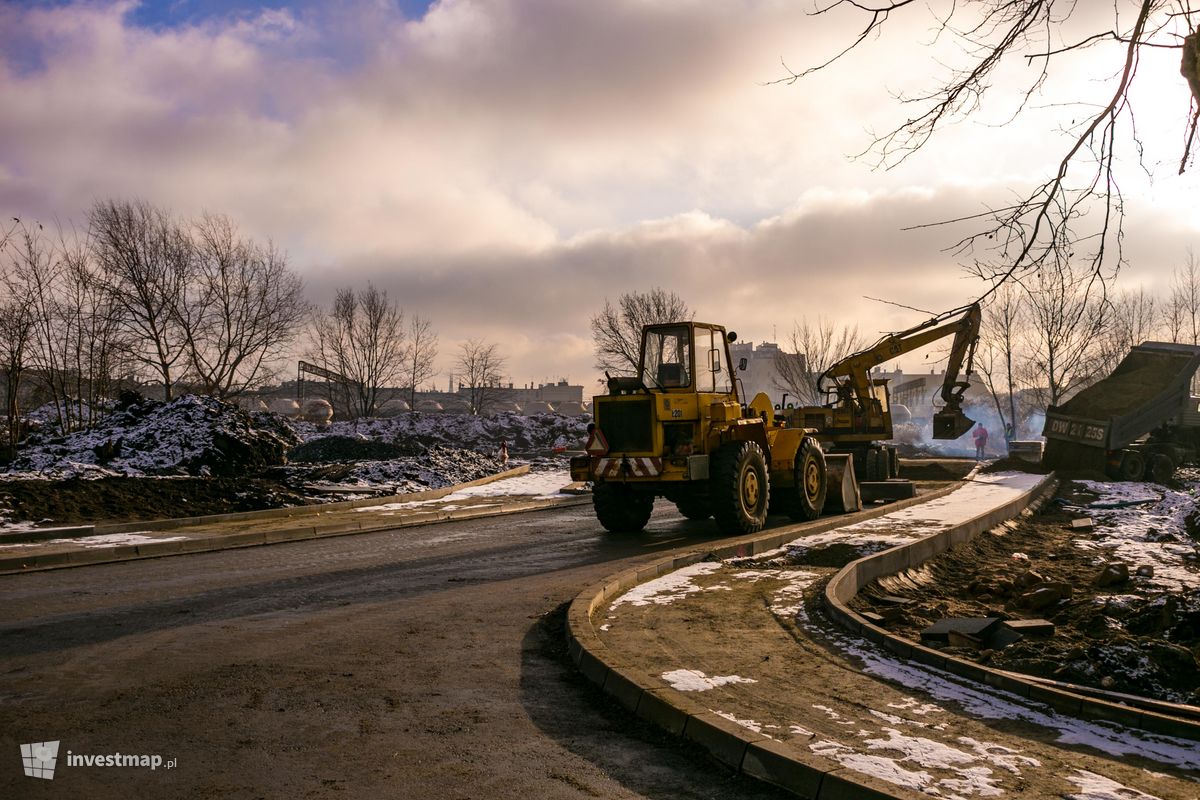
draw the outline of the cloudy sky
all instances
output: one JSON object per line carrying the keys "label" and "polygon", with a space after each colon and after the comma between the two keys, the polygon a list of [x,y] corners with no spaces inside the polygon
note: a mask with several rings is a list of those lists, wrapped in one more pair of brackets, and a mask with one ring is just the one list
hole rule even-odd
{"label": "cloudy sky", "polygon": [[[1097,98],[1112,67],[1112,50],[1096,49],[1064,65],[1020,123],[1002,126],[1013,108],[1003,89],[1029,77],[1018,64],[997,76],[998,97],[969,120],[945,130],[932,147],[890,171],[850,157],[907,112],[892,96],[931,87],[941,69],[931,56],[954,58],[953,42],[929,47],[931,18],[920,11],[835,69],[787,87],[768,82],[828,57],[848,41],[859,21],[845,13],[813,18],[809,0],[440,0],[283,2],[5,2],[0,10],[0,213],[62,224],[78,222],[98,197],[142,197],[187,216],[206,210],[227,213],[249,234],[281,244],[319,303],[340,286],[375,283],[433,322],[442,337],[442,385],[458,341],[478,336],[499,342],[516,383],[567,378],[590,385],[595,378],[587,322],[607,297],[660,285],[683,296],[702,319],[723,323],[751,341],[780,338],[798,317],[821,315],[858,324],[870,334],[914,325],[922,316],[866,300],[869,295],[936,311],[960,305],[981,292],[944,249],[966,231],[905,227],[978,212],[1043,178],[1064,147],[1054,128],[1079,109],[1055,104]],[[1126,285],[1160,289],[1197,237],[1193,178],[1175,176],[1188,96],[1173,52],[1146,56],[1136,98],[1150,175],[1130,164],[1120,173],[1130,212]]]}

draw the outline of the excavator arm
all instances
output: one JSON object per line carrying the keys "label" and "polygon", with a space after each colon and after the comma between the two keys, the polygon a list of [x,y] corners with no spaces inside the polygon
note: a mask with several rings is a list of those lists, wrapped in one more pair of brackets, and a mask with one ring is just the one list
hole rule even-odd
{"label": "excavator arm", "polygon": [[934,438],[955,440],[975,424],[961,410],[962,396],[970,384],[959,377],[970,373],[981,321],[981,307],[976,303],[946,312],[908,330],[886,335],[870,347],[833,364],[821,376],[822,387],[828,379],[837,384],[840,396],[864,409],[874,400],[870,372],[872,368],[901,355],[911,352],[950,335],[954,336],[941,395],[944,406],[934,417]]}

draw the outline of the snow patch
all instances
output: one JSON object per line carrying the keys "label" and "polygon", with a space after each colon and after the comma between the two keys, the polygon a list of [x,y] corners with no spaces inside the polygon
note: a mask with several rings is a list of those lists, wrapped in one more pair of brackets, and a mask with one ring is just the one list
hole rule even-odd
{"label": "snow patch", "polygon": [[610,611],[626,603],[636,606],[657,605],[667,605],[690,594],[719,588],[728,590],[728,586],[701,587],[692,582],[694,578],[715,573],[723,567],[722,562],[699,562],[637,586],[615,600],[610,607]]}
{"label": "snow patch", "polygon": [[1079,787],[1080,792],[1066,796],[1066,800],[1162,800],[1157,797],[1131,788],[1090,771],[1082,770],[1077,770],[1074,775],[1067,776],[1067,780]]}
{"label": "snow patch", "polygon": [[743,683],[758,683],[753,679],[743,678],[737,675],[723,676],[706,676],[704,672],[698,670],[681,669],[663,673],[661,677],[671,685],[671,687],[679,691],[707,691],[725,685]]}

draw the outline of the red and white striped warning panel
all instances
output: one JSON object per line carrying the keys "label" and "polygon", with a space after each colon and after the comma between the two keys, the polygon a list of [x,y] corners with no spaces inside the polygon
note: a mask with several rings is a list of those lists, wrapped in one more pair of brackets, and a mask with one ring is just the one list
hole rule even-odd
{"label": "red and white striped warning panel", "polygon": [[[662,459],[651,457],[626,457],[622,458],[600,458],[596,470],[598,475],[608,478],[618,478],[626,474],[632,477],[651,477],[659,475],[662,470]],[[627,473],[623,469],[622,464],[628,465]]]}

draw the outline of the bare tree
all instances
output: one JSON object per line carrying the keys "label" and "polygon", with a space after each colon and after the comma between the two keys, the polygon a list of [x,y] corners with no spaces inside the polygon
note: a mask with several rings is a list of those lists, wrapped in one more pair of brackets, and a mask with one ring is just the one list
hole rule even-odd
{"label": "bare tree", "polygon": [[[22,381],[29,357],[29,352],[34,332],[34,321],[30,305],[20,295],[13,291],[9,272],[0,273],[0,292],[4,292],[0,304],[0,369],[4,371],[5,433],[7,455],[12,455],[20,438],[20,401]],[[0,238],[0,252],[9,255],[8,248],[10,237]]]}
{"label": "bare tree", "polygon": [[123,334],[103,277],[93,256],[92,242],[73,234],[60,238],[62,264],[61,283],[56,303],[57,315],[63,336],[63,361],[66,371],[64,400],[78,403],[77,423],[82,427],[92,425],[103,411],[104,400],[115,395],[115,375],[128,369],[130,346]]}
{"label": "bare tree", "polygon": [[1164,323],[1169,339],[1174,342],[1195,344],[1200,343],[1200,265],[1194,252],[1189,249],[1184,264],[1174,270],[1171,288],[1164,315]]}
{"label": "bare tree", "polygon": [[[1010,431],[1015,432],[1018,420],[1017,405],[1018,344],[1025,314],[1021,304],[1021,294],[1017,287],[1007,283],[994,295],[991,304],[986,308],[981,329],[981,344],[976,353],[975,366],[982,375],[999,417],[1005,425],[1006,438]],[[1002,395],[1006,399],[1008,408],[1006,417],[1001,399]]]}
{"label": "bare tree", "polygon": [[436,374],[435,360],[438,353],[438,334],[433,331],[430,320],[414,314],[410,321],[408,333],[408,343],[405,364],[405,382],[408,387],[408,400],[410,409],[415,408],[417,391],[419,387]]}
{"label": "bare tree", "polygon": [[206,215],[193,225],[194,269],[185,296],[175,311],[186,346],[189,375],[204,393],[226,398],[241,394],[267,377],[298,335],[308,311],[301,280],[289,269],[285,256],[269,244],[261,246],[240,236],[231,219],[220,215]]}
{"label": "bare tree", "polygon": [[780,82],[791,83],[830,66],[880,34],[894,14],[927,6],[938,36],[953,39],[962,60],[930,91],[900,99],[910,108],[901,124],[877,137],[869,149],[883,166],[894,165],[922,149],[939,129],[977,111],[1001,66],[1015,60],[1034,67],[1012,117],[1021,115],[1033,94],[1044,92],[1052,67],[1070,54],[1089,49],[1112,49],[1108,67],[1091,68],[1098,81],[1106,81],[1105,98],[1095,105],[1081,105],[1073,95],[1044,105],[1074,106],[1061,122],[1066,135],[1062,155],[1051,177],[1018,193],[1015,202],[956,220],[977,223],[980,229],[957,241],[956,252],[974,258],[969,270],[994,287],[1005,280],[1071,260],[1086,267],[1097,280],[1084,286],[1103,294],[1104,282],[1121,262],[1123,202],[1113,169],[1122,152],[1131,149],[1139,160],[1143,155],[1131,102],[1141,52],[1147,48],[1179,49],[1190,94],[1179,93],[1180,108],[1189,107],[1180,172],[1190,163],[1200,107],[1197,12],[1177,0],[1140,0],[1110,4],[1106,15],[1096,15],[1092,4],[1056,2],[1052,0],[944,0],[930,4],[904,0],[827,0],[816,8],[818,16],[842,9],[860,16],[865,22],[845,48],[823,63],[800,72],[790,71]]}
{"label": "bare tree", "polygon": [[789,336],[790,352],[780,351],[775,358],[776,387],[791,394],[803,405],[819,405],[826,401],[819,384],[820,377],[833,363],[866,347],[868,343],[856,326],[836,325],[832,320],[819,316],[813,322],[806,318],[794,323]]}
{"label": "bare tree", "polygon": [[1073,392],[1093,381],[1100,374],[1097,360],[1099,345],[1106,323],[1105,302],[1089,294],[1089,274],[1073,268],[1067,263],[1056,263],[1054,267],[1039,270],[1021,279],[1028,311],[1027,323],[1022,327],[1025,346],[1030,355],[1027,365],[1027,379],[1043,405],[1058,405]]}
{"label": "bare tree", "polygon": [[1160,305],[1156,298],[1139,287],[1136,291],[1121,291],[1112,297],[1107,309],[1105,329],[1099,342],[1098,371],[1102,374],[1111,372],[1130,349],[1154,337],[1160,326]]}
{"label": "bare tree", "polygon": [[481,339],[469,339],[460,346],[456,362],[456,369],[460,377],[460,387],[464,382],[467,388],[470,413],[477,415],[486,414],[498,397],[500,384],[506,359],[500,355],[496,344],[486,342]]}
{"label": "bare tree", "polygon": [[321,367],[344,376],[345,380],[338,386],[342,407],[350,416],[359,417],[371,416],[382,401],[382,394],[386,388],[395,386],[404,376],[407,353],[404,314],[396,302],[389,299],[386,291],[369,284],[367,288],[356,293],[352,288],[338,289],[331,310],[317,310],[314,317],[312,350],[309,357]]}
{"label": "bare tree", "polygon": [[603,309],[590,320],[598,369],[620,375],[632,375],[638,372],[641,332],[644,325],[689,320],[693,317],[686,304],[677,294],[656,287],[647,292],[631,292],[620,295],[615,305],[606,298]]}
{"label": "bare tree", "polygon": [[177,311],[182,305],[193,266],[193,249],[186,233],[166,212],[143,201],[104,200],[95,204],[90,211],[89,219],[97,256],[118,323],[128,336],[134,359],[151,370],[163,384],[165,399],[171,399],[176,378],[175,366],[187,353],[186,340]]}

